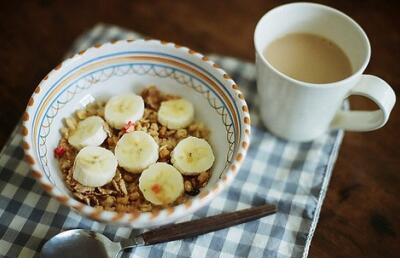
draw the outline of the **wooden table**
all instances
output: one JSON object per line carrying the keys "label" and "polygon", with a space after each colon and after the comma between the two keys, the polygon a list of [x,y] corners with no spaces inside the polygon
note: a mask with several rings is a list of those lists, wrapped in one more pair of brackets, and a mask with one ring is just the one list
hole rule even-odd
{"label": "wooden table", "polygon": [[[0,51],[0,147],[4,144],[20,117],[33,90],[43,76],[58,63],[74,38],[98,22],[112,23],[135,30],[149,36],[175,42],[206,53],[212,52],[234,56],[254,61],[253,32],[257,21],[268,10],[287,1],[217,1],[213,0],[189,1],[81,1],[75,5],[68,2],[43,0],[39,1],[3,1],[0,5],[0,32],[1,36]],[[390,121],[383,129],[368,133],[346,133],[323,207],[319,223],[311,246],[310,257],[400,257],[400,151],[399,147],[400,111],[397,105],[393,110]],[[341,10],[353,18],[364,28],[370,39],[373,52],[371,61],[366,72],[380,76],[394,87],[395,91],[400,92],[400,16],[395,2],[384,4],[380,1],[341,1],[323,1],[323,3]],[[353,108],[375,108],[364,98],[351,99]]]}

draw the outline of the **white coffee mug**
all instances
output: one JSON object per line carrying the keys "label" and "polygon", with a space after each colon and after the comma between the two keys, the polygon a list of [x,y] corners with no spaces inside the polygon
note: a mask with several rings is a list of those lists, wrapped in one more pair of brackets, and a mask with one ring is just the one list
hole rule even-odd
{"label": "white coffee mug", "polygon": [[[366,34],[356,22],[342,12],[323,5],[308,3],[294,3],[277,7],[264,15],[258,23],[255,32],[254,39],[256,52],[257,82],[258,91],[261,100],[260,109],[262,119],[267,128],[276,135],[289,140],[300,141],[307,141],[315,139],[330,129],[342,129],[354,131],[368,131],[377,129],[383,126],[387,121],[395,102],[395,95],[393,89],[383,80],[375,76],[362,74],[370,60],[370,45]],[[347,55],[354,71],[352,75],[340,81],[324,84],[314,84],[296,80],[276,70],[263,56],[263,52],[267,45],[278,38],[292,32],[299,33],[310,33],[324,37],[336,43]],[[344,111],[340,110],[343,100],[352,94],[365,96],[377,104],[380,109],[375,111]]]}

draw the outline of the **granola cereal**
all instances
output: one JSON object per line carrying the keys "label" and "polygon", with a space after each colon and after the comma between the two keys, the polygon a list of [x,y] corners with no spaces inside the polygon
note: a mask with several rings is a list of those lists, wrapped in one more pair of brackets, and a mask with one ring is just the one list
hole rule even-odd
{"label": "granola cereal", "polygon": [[[61,130],[61,138],[58,146],[54,152],[64,179],[68,188],[76,199],[95,208],[120,212],[146,212],[159,209],[168,206],[183,203],[191,196],[197,195],[201,188],[205,187],[211,175],[211,169],[196,175],[183,175],[184,183],[184,193],[170,205],[155,205],[146,200],[139,188],[139,178],[141,174],[131,173],[118,166],[114,177],[110,183],[100,187],[88,187],[81,184],[73,178],[73,171],[74,161],[79,151],[68,142],[68,137],[76,130],[79,122],[91,116],[99,116],[104,118],[104,111],[106,103],[101,101],[97,101],[78,111],[74,115],[65,119],[64,126]],[[121,129],[112,128],[105,121],[104,128],[108,136],[100,146],[113,152],[119,140],[125,133],[133,131],[143,131],[149,134],[159,146],[159,157],[157,161],[171,164],[171,153],[179,142],[187,137],[192,136],[208,140],[209,131],[202,123],[194,121],[186,128],[170,129],[158,122],[157,117],[161,102],[181,98],[177,96],[162,94],[156,87],[152,86],[143,90],[141,94],[145,106],[143,116],[140,120],[134,123],[129,122]]]}

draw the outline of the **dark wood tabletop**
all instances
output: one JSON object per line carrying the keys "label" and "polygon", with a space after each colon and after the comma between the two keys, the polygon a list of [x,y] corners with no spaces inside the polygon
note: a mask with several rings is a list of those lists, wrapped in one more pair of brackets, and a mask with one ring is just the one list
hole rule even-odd
{"label": "dark wood tabletop", "polygon": [[[184,1],[60,1],[41,0],[37,1],[0,1],[0,146],[3,146],[18,121],[35,86],[61,59],[73,40],[81,33],[99,22],[115,24],[137,31],[148,36],[178,43],[205,53],[217,53],[239,57],[250,61],[254,61],[253,32],[258,19],[271,8],[290,1],[218,1],[212,0]],[[400,108],[396,105],[385,128],[370,133],[346,133],[333,174],[310,250],[310,257],[400,257],[400,151],[399,146]],[[389,82],[396,92],[400,92],[400,10],[396,1],[358,1],[337,0],[320,2],[345,12],[361,25],[369,37],[372,48],[372,58],[366,72],[380,77]],[[354,109],[373,109],[374,105],[364,98],[353,98],[351,102]]]}

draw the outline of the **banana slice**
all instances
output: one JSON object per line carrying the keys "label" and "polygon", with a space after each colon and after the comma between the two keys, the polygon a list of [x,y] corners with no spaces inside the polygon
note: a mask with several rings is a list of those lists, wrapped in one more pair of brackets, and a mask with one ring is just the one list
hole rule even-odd
{"label": "banana slice", "polygon": [[184,99],[176,99],[162,102],[158,112],[158,122],[165,126],[166,126],[170,129],[175,129],[184,128],[188,126],[192,122],[194,118],[194,108],[192,104],[188,101]]}
{"label": "banana slice", "polygon": [[128,94],[120,95],[112,97],[107,103],[105,107],[104,116],[106,121],[113,127],[117,129],[120,129],[126,124],[130,121],[135,122],[142,118],[144,113],[144,102],[142,97],[133,93]]}
{"label": "banana slice", "polygon": [[172,203],[183,193],[184,189],[184,184],[183,177],[177,169],[170,165],[166,163],[157,162],[149,167],[149,168],[143,171],[139,179],[139,187],[145,198],[147,200],[156,205],[164,205]]}
{"label": "banana slice", "polygon": [[102,144],[107,137],[107,134],[104,128],[104,121],[101,117],[97,116],[91,116],[83,120],[78,123],[77,128],[69,138],[68,137],[68,142],[74,147],[79,150],[80,149],[87,146],[98,146]]}
{"label": "banana slice", "polygon": [[115,149],[115,154],[117,159],[120,166],[126,170],[133,173],[139,173],[158,160],[159,152],[158,145],[155,141],[150,135],[145,132],[141,131],[135,131],[128,133],[124,134],[117,143]]}
{"label": "banana slice", "polygon": [[206,140],[195,137],[190,136],[182,140],[178,143],[174,149],[171,154],[171,161],[174,166],[184,175],[193,175],[198,174],[209,169],[213,165],[215,158],[211,147]]}
{"label": "banana slice", "polygon": [[89,147],[82,148],[76,156],[73,168],[73,178],[81,184],[88,187],[100,187],[108,183],[112,180],[115,175],[118,163],[116,158],[112,152],[104,148],[99,147],[87,146]]}

